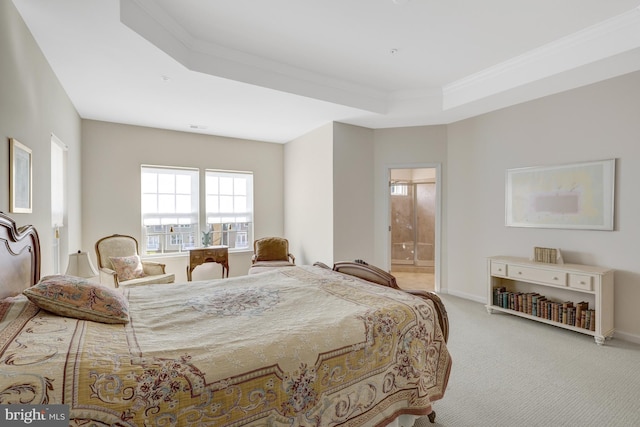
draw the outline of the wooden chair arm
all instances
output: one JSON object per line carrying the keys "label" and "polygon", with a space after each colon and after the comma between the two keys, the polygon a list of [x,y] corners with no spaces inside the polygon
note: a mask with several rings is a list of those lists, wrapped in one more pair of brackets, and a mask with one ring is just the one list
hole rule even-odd
{"label": "wooden chair arm", "polygon": [[115,271],[111,269],[104,267],[99,267],[99,279],[101,284],[109,285],[113,285],[115,288],[119,288],[119,283],[117,275]]}
{"label": "wooden chair arm", "polygon": [[157,262],[147,261],[142,261],[143,270],[146,275],[156,275],[165,274],[166,264],[161,263]]}

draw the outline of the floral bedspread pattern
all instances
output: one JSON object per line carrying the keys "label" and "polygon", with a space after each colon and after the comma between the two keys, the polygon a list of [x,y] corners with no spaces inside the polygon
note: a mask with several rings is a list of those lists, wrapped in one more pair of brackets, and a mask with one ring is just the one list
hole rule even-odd
{"label": "floral bedspread pattern", "polygon": [[320,268],[303,266],[238,278],[177,284],[152,285],[127,289],[131,321],[125,325],[105,324],[57,316],[38,309],[22,296],[0,302],[0,403],[69,403],[72,425],[157,426],[381,426],[401,414],[429,414],[432,402],[443,396],[452,363],[431,303],[393,289],[373,285]]}

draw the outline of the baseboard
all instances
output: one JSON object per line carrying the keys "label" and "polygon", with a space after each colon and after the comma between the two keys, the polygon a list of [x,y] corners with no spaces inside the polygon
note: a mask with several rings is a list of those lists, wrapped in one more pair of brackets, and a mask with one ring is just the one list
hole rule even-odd
{"label": "baseboard", "polygon": [[634,334],[628,333],[621,331],[615,331],[614,336],[614,338],[638,344],[640,344],[640,336]]}
{"label": "baseboard", "polygon": [[487,303],[486,298],[475,295],[470,294],[463,292],[458,291],[449,289],[443,290],[441,288],[441,292],[458,297],[465,299],[470,300],[484,304],[486,304]]}

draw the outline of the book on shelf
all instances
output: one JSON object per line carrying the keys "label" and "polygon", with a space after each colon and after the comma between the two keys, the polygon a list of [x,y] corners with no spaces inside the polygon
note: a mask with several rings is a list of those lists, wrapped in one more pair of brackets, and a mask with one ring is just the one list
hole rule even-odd
{"label": "book on shelf", "polygon": [[504,287],[498,287],[493,289],[493,305],[500,306],[502,306],[500,299],[502,293],[506,292],[506,288]]}
{"label": "book on shelf", "polygon": [[549,300],[545,300],[544,309],[544,310],[543,314],[545,319],[550,320],[551,320],[552,314],[552,306],[553,302]]}
{"label": "book on shelf", "polygon": [[591,318],[590,314],[591,310],[590,309],[586,309],[588,310],[583,311],[584,317],[583,328],[588,329],[590,329]]}
{"label": "book on shelf", "polygon": [[576,321],[574,325],[574,326],[582,328],[584,328],[585,316],[583,313],[587,310],[589,305],[587,301],[583,301],[576,304]]}
{"label": "book on shelf", "polygon": [[540,316],[539,312],[541,304],[544,298],[542,295],[536,294],[532,296],[532,307],[531,314],[538,317]]}
{"label": "book on shelf", "polygon": [[539,298],[538,299],[538,309],[537,316],[540,317],[545,318],[545,314],[546,302],[547,301],[546,297],[542,296]]}
{"label": "book on shelf", "polygon": [[588,330],[595,331],[596,322],[595,315],[596,313],[594,309],[588,309],[584,311],[583,310],[584,319],[583,328]]}
{"label": "book on shelf", "polygon": [[570,321],[569,308],[573,308],[573,302],[569,301],[567,301],[562,304],[562,323],[565,324],[571,324]]}
{"label": "book on shelf", "polygon": [[527,314],[534,315],[534,307],[533,309],[534,304],[533,302],[535,298],[540,294],[534,292],[529,294],[527,304]]}
{"label": "book on shelf", "polygon": [[572,306],[570,308],[569,306],[567,310],[568,312],[568,319],[567,324],[570,325],[575,326],[576,312],[576,308]]}

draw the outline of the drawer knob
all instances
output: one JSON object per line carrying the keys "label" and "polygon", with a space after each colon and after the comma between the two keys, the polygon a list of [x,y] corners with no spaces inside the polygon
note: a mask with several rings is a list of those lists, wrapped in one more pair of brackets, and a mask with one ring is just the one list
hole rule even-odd
{"label": "drawer knob", "polygon": [[553,280],[558,280],[558,277],[553,277]]}
{"label": "drawer knob", "polygon": [[500,272],[503,270],[500,268],[498,268],[498,271]]}
{"label": "drawer knob", "polygon": [[583,285],[587,283],[584,281],[580,281],[580,284],[584,284]]}

